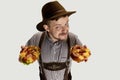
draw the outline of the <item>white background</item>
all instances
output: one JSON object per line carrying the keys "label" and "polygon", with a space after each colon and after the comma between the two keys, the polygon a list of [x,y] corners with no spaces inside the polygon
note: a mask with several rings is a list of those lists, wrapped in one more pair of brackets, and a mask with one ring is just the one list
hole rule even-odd
{"label": "white background", "polygon": [[[67,9],[65,10],[75,10],[78,12],[70,16],[70,31],[78,35],[79,39],[90,48],[92,54],[88,61],[85,63],[86,62],[79,63],[73,62],[72,66],[72,70],[73,80],[120,80],[120,75],[119,77],[120,71],[120,57],[119,59],[120,53],[119,49],[120,47],[120,38],[119,33],[120,35],[120,28],[119,30],[120,24],[120,1],[118,0],[59,0],[62,5]],[[47,2],[51,0],[0,0],[0,53],[0,80],[39,80],[39,74],[38,66],[37,62],[34,63],[28,66],[19,63],[18,59],[20,48],[20,46],[25,44],[28,39],[35,33],[37,32],[36,28],[36,24],[40,22],[42,20],[41,15],[41,7]]]}

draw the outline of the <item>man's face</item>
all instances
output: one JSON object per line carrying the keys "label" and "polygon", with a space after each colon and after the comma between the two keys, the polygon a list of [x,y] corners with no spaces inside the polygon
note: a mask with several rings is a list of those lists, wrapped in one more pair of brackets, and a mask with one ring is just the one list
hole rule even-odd
{"label": "man's face", "polygon": [[46,29],[48,31],[49,35],[52,39],[54,41],[62,40],[66,40],[67,38],[68,33],[69,29],[69,25],[68,22],[69,20],[67,15],[66,17],[62,17],[57,20],[58,21],[54,20],[52,20],[48,23],[50,24],[45,26],[47,26]]}

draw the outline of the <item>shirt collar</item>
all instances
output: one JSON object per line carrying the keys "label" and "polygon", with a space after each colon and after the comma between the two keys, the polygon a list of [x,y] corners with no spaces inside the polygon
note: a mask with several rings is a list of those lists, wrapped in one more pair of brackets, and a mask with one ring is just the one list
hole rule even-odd
{"label": "shirt collar", "polygon": [[65,42],[60,40],[59,41],[53,42],[53,41],[50,37],[47,31],[44,33],[46,34],[46,38],[50,43],[55,44],[60,44],[61,42]]}

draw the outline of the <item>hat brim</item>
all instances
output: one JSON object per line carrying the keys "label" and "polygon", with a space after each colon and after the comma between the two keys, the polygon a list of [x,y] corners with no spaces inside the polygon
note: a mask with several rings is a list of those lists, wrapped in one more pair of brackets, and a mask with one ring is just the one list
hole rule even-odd
{"label": "hat brim", "polygon": [[[60,17],[61,16],[66,15],[70,16],[72,14],[76,12],[77,11],[70,11],[68,12],[64,13],[66,12],[60,13],[48,19],[49,20]],[[40,23],[38,23],[36,27],[38,31],[45,31],[44,27],[43,29],[43,25],[44,25],[46,20],[41,21]]]}

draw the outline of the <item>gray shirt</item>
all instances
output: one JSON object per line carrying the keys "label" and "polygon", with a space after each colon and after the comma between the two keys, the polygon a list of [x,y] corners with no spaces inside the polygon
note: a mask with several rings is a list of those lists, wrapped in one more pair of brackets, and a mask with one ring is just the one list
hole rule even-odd
{"label": "gray shirt", "polygon": [[[45,36],[44,40],[42,44],[41,51],[41,55],[42,61],[46,63],[47,61],[47,63],[50,62],[65,62],[67,60],[68,50],[68,46],[67,41],[61,41],[53,42],[49,36],[48,36],[47,32],[45,32]],[[47,80],[63,80],[64,76],[65,69],[60,70],[56,71],[49,71],[51,70],[44,69]],[[39,46],[39,43],[42,32],[37,32],[39,33],[34,34],[29,40],[26,45],[28,46],[29,45]],[[82,45],[82,44],[78,38],[75,34],[69,32],[70,42],[71,46],[72,46],[76,44]],[[71,67],[71,62],[72,60],[70,57],[70,60],[69,71]]]}

